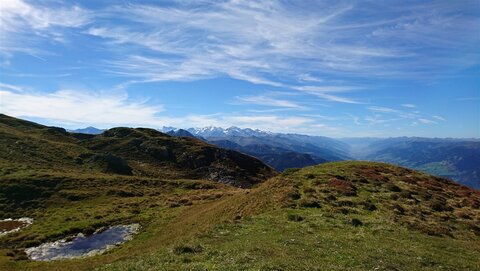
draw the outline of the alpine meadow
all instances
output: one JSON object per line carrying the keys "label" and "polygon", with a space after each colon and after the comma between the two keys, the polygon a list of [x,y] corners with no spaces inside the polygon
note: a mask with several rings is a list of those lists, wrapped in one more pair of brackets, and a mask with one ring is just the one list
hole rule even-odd
{"label": "alpine meadow", "polygon": [[480,271],[480,0],[383,1],[344,1],[154,0],[124,1],[4,0],[0,2],[0,270],[104,271],[183,270],[323,270],[411,270]]}

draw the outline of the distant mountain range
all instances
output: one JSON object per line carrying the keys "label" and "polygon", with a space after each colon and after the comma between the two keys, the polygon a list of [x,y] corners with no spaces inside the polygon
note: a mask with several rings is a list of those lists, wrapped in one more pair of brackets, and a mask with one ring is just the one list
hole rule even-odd
{"label": "distant mountain range", "polygon": [[[200,140],[192,138],[175,138],[153,129],[118,127],[106,130],[97,135],[77,133],[71,133],[62,128],[46,126],[0,114],[0,169],[13,172],[21,171],[23,165],[37,174],[54,172],[59,173],[78,174],[112,174],[122,176],[180,179],[198,179],[209,180],[240,187],[250,187],[275,175],[275,170],[253,157],[234,151],[217,147]],[[87,128],[88,131],[99,130]]]}
{"label": "distant mountain range", "polygon": [[[273,133],[256,129],[232,127],[226,129],[219,127],[210,126],[201,128],[178,129],[174,127],[162,127],[159,131],[178,137],[194,137],[220,147],[244,153],[257,158],[281,172],[287,168],[302,167],[333,161],[350,160],[366,160],[392,163],[423,171],[431,174],[450,178],[465,185],[476,188],[480,188],[480,139],[423,138],[415,137],[377,138],[370,137],[360,138],[345,138],[335,139],[327,137],[296,134]],[[102,130],[90,127],[83,129],[74,130],[73,132],[93,134],[101,134]]]}
{"label": "distant mountain range", "polygon": [[211,126],[203,128],[191,128],[186,130],[178,129],[172,129],[172,127],[165,127],[160,130],[174,136],[193,136],[223,148],[231,149],[251,155],[259,159],[278,170],[282,171],[287,168],[308,166],[322,163],[330,161],[351,160],[351,158],[348,154],[348,145],[332,138],[315,136],[308,136],[296,134],[288,134],[274,133],[246,128],[231,127],[226,129]]}
{"label": "distant mountain range", "polygon": [[104,130],[89,126],[89,127],[79,129],[71,130],[66,130],[69,132],[75,133],[92,134],[101,134]]}

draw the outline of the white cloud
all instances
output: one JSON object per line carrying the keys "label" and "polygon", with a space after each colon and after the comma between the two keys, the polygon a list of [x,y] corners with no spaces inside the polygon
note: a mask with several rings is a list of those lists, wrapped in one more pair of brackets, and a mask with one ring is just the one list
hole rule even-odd
{"label": "white cloud", "polygon": [[365,123],[370,126],[373,125],[383,124],[399,120],[396,118],[386,119],[382,119],[380,115],[374,115],[372,116],[367,116],[363,119],[367,122]]}
{"label": "white cloud", "polygon": [[298,79],[301,81],[308,82],[312,82],[321,83],[326,81],[320,78],[315,77],[310,74],[306,73],[307,74],[302,74],[298,76]]}
{"label": "white cloud", "polygon": [[263,115],[256,114],[250,115],[233,113],[235,114],[218,114],[208,115],[190,115],[179,117],[161,117],[161,122],[168,126],[179,127],[183,128],[198,127],[215,126],[224,128],[234,126],[242,128],[251,128],[274,132],[292,132],[299,133],[318,134],[322,132],[315,125],[317,124],[313,118],[281,116],[269,114]]}
{"label": "white cloud", "polygon": [[361,104],[362,102],[352,99],[338,96],[329,94],[321,93],[309,93],[323,99],[330,101],[342,103],[353,104]]}
{"label": "white cloud", "polygon": [[18,52],[21,52],[33,55],[45,54],[44,50],[37,48],[40,41],[52,42],[50,41],[65,42],[63,28],[77,28],[88,24],[92,19],[92,15],[87,10],[75,5],[70,5],[66,6],[62,5],[38,5],[28,2],[20,0],[3,0],[0,5],[0,34],[2,41],[0,47],[0,52],[5,55]]}
{"label": "white cloud", "polygon": [[126,125],[151,125],[158,122],[155,115],[163,110],[162,105],[154,106],[147,105],[143,102],[129,102],[127,94],[103,94],[74,90],[61,90],[51,93],[40,93],[14,92],[6,90],[0,90],[0,106],[2,113],[9,115],[20,117],[31,117],[47,119],[60,124],[74,125],[75,124],[89,124],[104,127]]}
{"label": "white cloud", "polygon": [[[475,52],[471,47],[472,36],[470,31],[478,22],[475,18],[454,16],[462,11],[463,5],[413,4],[408,9],[398,10],[395,5],[379,3],[364,6],[338,3],[315,2],[307,6],[277,2],[224,1],[220,2],[205,1],[201,5],[189,1],[178,5],[146,5],[132,4],[112,7],[100,15],[102,20],[84,32],[104,39],[107,44],[132,45],[139,48],[132,51],[132,46],[127,46],[118,59],[109,62],[118,73],[156,81],[169,80],[194,80],[200,78],[209,78],[223,75],[260,84],[283,86],[285,81],[325,83],[325,75],[362,76],[388,76],[399,77],[436,72],[441,65],[427,65],[428,62],[450,66],[451,62],[434,54],[422,54],[422,63],[418,63],[418,45],[433,49],[438,48],[456,53],[459,46],[468,51]],[[135,23],[114,24],[108,21],[113,18]],[[459,36],[459,41],[449,45],[448,41],[453,36]],[[358,16],[360,11],[368,14],[369,21],[363,20],[364,16]],[[470,65],[462,60],[459,66]],[[466,29],[459,29],[460,22]],[[140,54],[145,48],[150,51]],[[438,39],[439,44],[431,42]],[[416,36],[415,43],[410,42]]]}
{"label": "white cloud", "polygon": [[260,105],[276,107],[283,107],[295,109],[304,109],[305,107],[300,105],[297,103],[288,100],[284,100],[265,96],[260,95],[258,96],[240,96],[236,97],[236,100],[245,103]]}
{"label": "white cloud", "polygon": [[[361,103],[345,94],[339,96],[331,92],[348,92],[361,89],[355,83],[359,78],[386,77],[422,77],[426,74],[441,74],[446,66],[448,71],[470,66],[478,60],[478,52],[472,45],[480,41],[477,35],[471,35],[471,30],[479,27],[479,19],[473,16],[457,16],[472,4],[468,2],[455,5],[447,3],[410,3],[407,9],[381,2],[352,3],[314,1],[308,5],[280,2],[229,1],[175,2],[168,4],[158,3],[147,5],[133,3],[112,5],[92,11],[74,4],[51,1],[30,2],[19,0],[4,0],[0,6],[0,29],[2,36],[1,53],[6,54],[25,53],[38,56],[46,53],[44,47],[38,46],[39,42],[65,42],[69,32],[97,37],[91,40],[102,53],[104,70],[123,77],[134,77],[136,82],[199,80],[225,76],[253,83],[298,90],[328,101],[343,103]],[[343,77],[347,83],[334,80],[339,76]],[[413,108],[411,103],[402,106]]]}
{"label": "white cloud", "polygon": [[186,128],[193,127],[217,126],[224,127],[236,126],[244,128],[253,128],[276,132],[290,132],[314,134],[320,133],[332,135],[340,131],[334,127],[317,123],[314,118],[289,116],[281,116],[270,114],[242,114],[238,113],[224,114],[196,115],[192,114],[183,116],[168,116],[162,105],[152,105],[144,101],[136,102],[131,100],[126,93],[102,93],[80,90],[60,90],[49,93],[34,93],[15,86],[9,86],[9,89],[0,89],[0,111],[5,114],[22,118],[33,118],[43,120],[47,123],[53,123],[68,128],[75,128],[93,125],[100,128],[108,128],[118,126],[145,127],[158,128],[164,126],[170,126]]}
{"label": "white cloud", "polygon": [[355,125],[360,126],[364,124],[360,121],[360,117],[349,113],[346,113],[347,116],[351,118]]}
{"label": "white cloud", "polygon": [[302,91],[312,93],[321,93],[342,92],[350,92],[350,91],[359,89],[361,88],[351,86],[347,86],[343,85],[344,86],[329,85],[331,86],[325,85],[318,86],[304,85],[306,86],[291,87],[291,88]]}
{"label": "white cloud", "polygon": [[423,118],[419,118],[418,121],[419,122],[425,124],[437,124],[437,122],[435,122],[435,121]]}
{"label": "white cloud", "polygon": [[371,106],[366,108],[368,109],[368,110],[376,112],[385,113],[400,113],[400,111],[391,108],[379,106]]}
{"label": "white cloud", "polygon": [[446,121],[446,119],[441,116],[435,115],[433,115],[432,118],[442,121]]}
{"label": "white cloud", "polygon": [[1,29],[5,31],[19,31],[18,27],[24,27],[27,25],[34,29],[45,29],[52,26],[71,27],[79,27],[89,22],[90,18],[89,14],[83,9],[77,6],[66,7],[42,6],[36,6],[21,0],[3,0],[0,6],[1,19],[2,25]]}
{"label": "white cloud", "polygon": [[313,121],[309,118],[297,117],[281,117],[269,115],[265,116],[233,116],[226,118],[233,123],[241,124],[241,126],[249,125],[257,127],[272,127],[273,125],[278,126],[283,128],[281,129],[287,129],[300,126]]}
{"label": "white cloud", "polygon": [[22,92],[24,88],[24,87],[17,86],[13,85],[0,82],[0,90],[5,90],[3,89],[12,90],[18,92]]}
{"label": "white cloud", "polygon": [[415,108],[417,107],[413,104],[401,104],[401,106],[409,108]]}

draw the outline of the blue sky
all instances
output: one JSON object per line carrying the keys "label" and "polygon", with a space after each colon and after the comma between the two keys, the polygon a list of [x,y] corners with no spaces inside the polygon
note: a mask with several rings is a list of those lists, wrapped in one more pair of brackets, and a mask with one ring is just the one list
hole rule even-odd
{"label": "blue sky", "polygon": [[156,1],[35,1],[3,0],[0,5],[0,112],[46,124],[72,128],[91,126],[106,128],[115,126],[174,127],[234,126],[255,128],[277,132],[290,132],[338,137],[371,136],[480,137],[480,1],[299,1]]}

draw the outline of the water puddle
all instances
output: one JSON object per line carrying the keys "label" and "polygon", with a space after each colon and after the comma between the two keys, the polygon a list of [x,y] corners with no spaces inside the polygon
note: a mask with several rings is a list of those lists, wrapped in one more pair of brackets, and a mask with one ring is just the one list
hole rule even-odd
{"label": "water puddle", "polygon": [[27,255],[31,260],[42,261],[48,261],[62,259],[66,259],[79,258],[91,256],[101,253],[127,241],[132,239],[133,235],[138,232],[140,225],[136,224],[124,225],[113,226],[103,231],[95,233],[89,236],[85,236],[82,234],[77,235],[73,240],[69,241],[63,239],[55,242],[45,243],[37,247],[27,248],[25,251]]}
{"label": "water puddle", "polygon": [[0,236],[4,235],[21,230],[23,228],[33,223],[33,219],[24,217],[25,218],[13,219],[8,219],[0,220]]}

